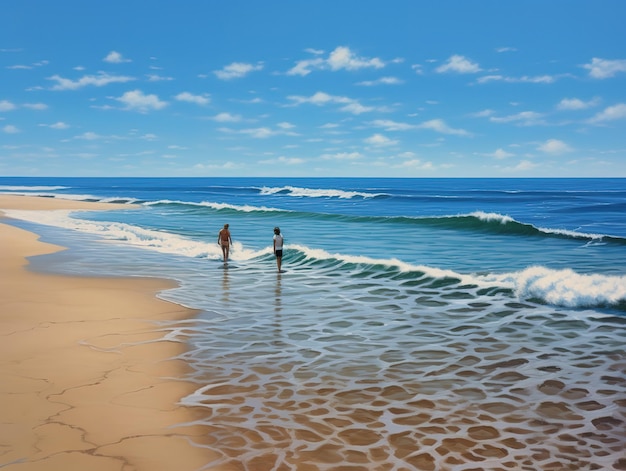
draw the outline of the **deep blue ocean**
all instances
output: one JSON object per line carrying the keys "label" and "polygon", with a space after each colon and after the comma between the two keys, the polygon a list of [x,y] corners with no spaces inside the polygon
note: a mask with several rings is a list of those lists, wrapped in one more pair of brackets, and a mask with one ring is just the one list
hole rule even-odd
{"label": "deep blue ocean", "polygon": [[[185,325],[162,326],[168,339],[187,343],[197,393],[183,400],[183,404],[205,408],[215,444],[226,462],[272,461],[276,469],[296,469],[294,462],[308,462],[328,470],[337,461],[366,469],[426,469],[427,461],[438,469],[497,469],[496,464],[531,461],[524,469],[615,469],[626,445],[626,179],[400,179],[372,178],[0,178],[0,192],[104,202],[129,203],[128,210],[81,212],[8,211],[12,223],[42,234],[44,240],[66,246],[71,250],[39,258],[62,263],[32,263],[66,273],[163,277],[178,280],[180,288],[161,293],[161,297],[201,311]],[[216,235],[225,223],[229,223],[233,241],[230,262],[224,266]],[[282,273],[277,272],[271,244],[275,225],[286,237]],[[470,456],[458,451],[441,451],[451,434],[475,440]],[[259,436],[231,447],[230,440],[253,433]],[[487,453],[482,436],[504,452]],[[538,457],[533,448],[539,441],[546,454]],[[367,420],[357,418],[362,408],[372,412]],[[406,442],[421,452],[405,454]],[[221,388],[229,385],[228,399]]]}

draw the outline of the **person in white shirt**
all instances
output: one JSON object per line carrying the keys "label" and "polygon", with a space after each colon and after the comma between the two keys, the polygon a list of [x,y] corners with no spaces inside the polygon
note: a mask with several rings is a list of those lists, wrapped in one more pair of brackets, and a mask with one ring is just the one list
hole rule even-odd
{"label": "person in white shirt", "polygon": [[283,246],[284,238],[280,231],[280,227],[275,227],[274,229],[273,244],[273,248],[275,256],[276,256],[277,268],[279,272],[281,271],[283,250]]}

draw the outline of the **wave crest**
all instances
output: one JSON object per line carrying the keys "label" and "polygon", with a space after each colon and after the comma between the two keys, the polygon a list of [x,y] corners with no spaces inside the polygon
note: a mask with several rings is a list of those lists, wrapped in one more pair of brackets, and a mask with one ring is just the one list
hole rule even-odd
{"label": "wave crest", "polygon": [[316,189],[288,186],[281,187],[264,187],[260,188],[260,195],[269,195],[282,194],[294,197],[329,198],[349,199],[354,198],[373,198],[388,195],[381,193],[371,193],[333,189]]}

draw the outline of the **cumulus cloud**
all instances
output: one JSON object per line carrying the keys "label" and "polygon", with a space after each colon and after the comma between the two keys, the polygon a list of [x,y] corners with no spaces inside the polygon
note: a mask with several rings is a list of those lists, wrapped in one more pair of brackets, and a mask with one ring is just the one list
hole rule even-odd
{"label": "cumulus cloud", "polygon": [[619,60],[610,60],[598,58],[592,58],[591,63],[583,65],[584,68],[589,70],[589,74],[592,78],[601,79],[611,78],[620,72],[626,72],[626,60],[623,59]]}
{"label": "cumulus cloud", "polygon": [[506,170],[514,172],[520,172],[520,171],[524,172],[532,170],[537,167],[538,167],[538,164],[528,160],[522,160],[515,166],[504,170]]}
{"label": "cumulus cloud", "polygon": [[249,136],[256,139],[264,139],[279,135],[297,136],[298,134],[289,130],[294,126],[287,123],[280,123],[277,127],[279,129],[273,129],[269,127],[248,128],[244,129],[234,130],[230,128],[219,128],[220,133],[221,132],[232,134],[240,134]]}
{"label": "cumulus cloud", "polygon": [[238,122],[242,119],[240,115],[234,115],[230,113],[226,112],[223,112],[216,115],[212,118],[214,121],[221,122]]}
{"label": "cumulus cloud", "polygon": [[363,140],[368,144],[377,147],[394,145],[398,143],[398,141],[389,138],[381,134],[377,133]]}
{"label": "cumulus cloud", "polygon": [[556,139],[549,139],[537,147],[537,150],[548,154],[557,155],[569,152],[573,149],[564,142],[560,140]]}
{"label": "cumulus cloud", "polygon": [[331,52],[327,61],[332,70],[338,70],[342,69],[351,70],[355,70],[363,68],[380,68],[384,67],[384,63],[380,59],[376,58],[369,59],[356,56],[349,48],[340,46]]}
{"label": "cumulus cloud", "polygon": [[489,120],[496,123],[514,123],[523,126],[529,126],[534,125],[543,124],[543,114],[535,112],[529,111],[525,111],[511,115],[502,117],[491,116]]}
{"label": "cumulus cloud", "polygon": [[131,60],[124,58],[121,53],[114,51],[112,51],[102,60],[109,63],[120,63],[131,62]]}
{"label": "cumulus cloud", "polygon": [[1,102],[0,100],[0,112],[3,112],[15,110],[18,107],[14,104],[6,100],[2,100]]}
{"label": "cumulus cloud", "polygon": [[510,83],[547,83],[545,84],[553,83],[558,79],[554,76],[549,75],[533,76],[528,76],[514,77],[498,75],[486,75],[488,76],[481,77],[477,79],[477,83],[481,84],[496,81],[500,81]]}
{"label": "cumulus cloud", "polygon": [[208,97],[204,95],[195,95],[188,92],[182,92],[175,96],[176,100],[185,102],[194,103],[200,105],[206,105],[211,102]]}
{"label": "cumulus cloud", "polygon": [[70,126],[67,124],[63,122],[60,121],[49,125],[41,125],[43,126],[48,127],[52,129],[61,130],[68,129]]}
{"label": "cumulus cloud", "polygon": [[234,62],[219,70],[213,72],[220,79],[225,80],[229,80],[237,78],[241,78],[245,76],[254,71],[258,71],[263,69],[263,64],[259,63],[255,65],[254,64]]}
{"label": "cumulus cloud", "polygon": [[25,108],[26,108],[34,110],[44,110],[48,109],[48,105],[47,105],[43,103],[27,103],[29,104],[25,104],[21,105]]}
{"label": "cumulus cloud", "polygon": [[163,76],[156,74],[148,74],[147,77],[149,82],[169,81],[173,81],[174,79],[175,78],[167,76]]}
{"label": "cumulus cloud", "polygon": [[619,104],[607,107],[602,111],[596,114],[594,117],[589,120],[589,122],[594,124],[626,118],[626,103],[619,103]]}
{"label": "cumulus cloud", "polygon": [[564,98],[557,104],[557,109],[562,110],[580,110],[595,106],[599,103],[598,97],[588,101],[584,101],[580,99],[576,98]]}
{"label": "cumulus cloud", "polygon": [[126,109],[139,111],[140,112],[146,112],[150,110],[158,110],[167,106],[167,102],[160,100],[157,95],[151,94],[145,94],[140,90],[134,90],[125,93],[120,97],[115,99],[126,105]]}
{"label": "cumulus cloud", "polygon": [[313,104],[319,106],[330,104],[339,104],[344,105],[339,109],[342,111],[354,114],[359,114],[371,111],[373,111],[375,108],[362,105],[356,100],[348,97],[331,95],[324,92],[317,92],[310,97],[293,95],[286,97],[296,105],[305,104]]}
{"label": "cumulus cloud", "polygon": [[317,57],[300,61],[298,61],[294,67],[287,71],[287,75],[295,75],[306,76],[314,70],[330,70],[334,71],[343,70],[349,70],[351,71],[366,68],[374,68],[379,69],[385,66],[384,62],[378,58],[366,58],[357,56],[350,48],[343,46],[339,46],[330,53],[327,58]]}
{"label": "cumulus cloud", "polygon": [[382,77],[378,79],[371,81],[366,81],[360,82],[356,85],[368,86],[387,85],[395,85],[404,83],[405,82],[395,77]]}
{"label": "cumulus cloud", "polygon": [[102,139],[105,137],[93,132],[86,132],[82,134],[75,136],[74,139],[85,140],[95,140]]}
{"label": "cumulus cloud", "polygon": [[373,126],[383,128],[387,131],[405,131],[415,129],[417,128],[417,125],[414,125],[406,123],[398,122],[391,120],[382,120],[378,119],[380,120],[375,120],[369,123]]}
{"label": "cumulus cloud", "polygon": [[355,160],[361,158],[363,155],[358,152],[341,152],[333,154],[324,154],[320,157],[325,160]]}
{"label": "cumulus cloud", "polygon": [[5,125],[2,129],[3,132],[9,134],[16,134],[20,132],[19,128],[13,125]]}
{"label": "cumulus cloud", "polygon": [[462,136],[471,136],[471,133],[465,130],[461,129],[455,129],[448,126],[443,120],[439,119],[434,119],[422,123],[417,127],[424,129],[429,129],[440,133],[447,134]]}
{"label": "cumulus cloud", "polygon": [[496,149],[492,154],[487,154],[487,156],[492,157],[499,160],[515,156],[512,153],[508,152],[501,148]]}
{"label": "cumulus cloud", "polygon": [[426,129],[445,134],[464,136],[470,136],[473,134],[465,130],[453,128],[446,124],[444,120],[440,119],[433,119],[417,124],[411,124],[393,121],[394,120],[375,120],[369,123],[370,125],[383,128],[387,131],[406,131],[420,129]]}
{"label": "cumulus cloud", "polygon": [[133,77],[126,76],[112,75],[102,72],[97,75],[87,75],[77,80],[72,80],[56,75],[47,78],[48,80],[55,81],[56,85],[51,86],[51,90],[74,90],[89,86],[94,86],[99,87],[107,85],[111,83],[124,83],[135,80]]}
{"label": "cumulus cloud", "polygon": [[450,72],[463,74],[480,72],[482,70],[478,64],[473,62],[469,59],[461,55],[453,55],[442,65],[437,68],[435,72],[441,73],[445,73]]}

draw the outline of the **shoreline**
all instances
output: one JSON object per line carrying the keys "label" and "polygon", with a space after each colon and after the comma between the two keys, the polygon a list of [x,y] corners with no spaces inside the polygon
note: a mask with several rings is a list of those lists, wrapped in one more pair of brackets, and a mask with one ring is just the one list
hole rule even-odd
{"label": "shoreline", "polygon": [[197,385],[182,380],[188,365],[175,358],[186,350],[185,344],[158,340],[163,336],[154,321],[188,319],[195,311],[155,297],[158,292],[176,285],[167,279],[103,278],[37,273],[29,268],[28,257],[59,251],[65,248],[40,241],[37,234],[9,225],[1,209],[40,210],[106,210],[132,206],[13,195],[0,195],[0,306],[0,359],[0,408],[3,424],[0,434],[0,467],[13,471],[50,469],[108,471],[132,470],[143,471],[193,470],[202,468],[217,456],[202,446],[203,432],[201,426],[180,424],[195,422],[201,412],[178,404],[181,399],[196,390]]}

